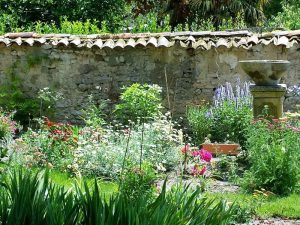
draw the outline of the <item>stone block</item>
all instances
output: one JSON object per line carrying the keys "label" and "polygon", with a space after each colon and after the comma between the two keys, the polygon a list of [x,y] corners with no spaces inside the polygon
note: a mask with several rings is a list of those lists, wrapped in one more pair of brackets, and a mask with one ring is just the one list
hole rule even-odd
{"label": "stone block", "polygon": [[270,115],[274,118],[281,118],[283,115],[283,106],[284,96],[287,90],[286,85],[280,84],[281,85],[273,86],[263,86],[251,85],[250,88],[251,93],[253,96],[253,112],[254,118],[257,118],[263,114],[263,111],[267,105],[268,109],[268,115]]}

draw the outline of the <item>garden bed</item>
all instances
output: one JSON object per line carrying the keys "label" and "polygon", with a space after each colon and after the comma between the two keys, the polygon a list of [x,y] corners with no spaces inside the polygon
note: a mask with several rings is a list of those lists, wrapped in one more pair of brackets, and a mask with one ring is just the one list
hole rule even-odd
{"label": "garden bed", "polygon": [[[25,196],[29,192],[42,202],[35,202],[28,198],[26,204],[36,208],[40,203],[46,212],[40,220],[51,220],[53,210],[58,213],[56,206],[65,203],[58,199],[68,199],[67,203],[76,207],[76,224],[85,224],[88,219],[84,210],[95,210],[99,207],[107,207],[108,212],[118,206],[129,203],[127,208],[134,218],[144,218],[146,214],[151,220],[144,222],[165,220],[164,224],[173,224],[178,221],[194,221],[194,225],[200,224],[197,219],[200,215],[204,224],[219,225],[221,220],[224,224],[240,224],[249,221],[276,224],[279,220],[273,218],[278,216],[291,223],[297,223],[300,216],[300,205],[299,184],[300,170],[299,163],[300,127],[298,114],[287,114],[285,119],[275,120],[267,116],[254,121],[251,116],[251,105],[248,96],[232,98],[233,93],[226,97],[217,95],[214,105],[205,105],[188,109],[188,119],[191,126],[191,138],[186,131],[169,113],[163,115],[160,94],[162,89],[156,85],[136,84],[126,88],[120,97],[121,101],[107,118],[103,112],[103,106],[95,104],[91,96],[90,104],[83,113],[85,125],[81,127],[52,121],[48,118],[42,116],[34,123],[36,127],[29,127],[20,133],[21,126],[13,119],[15,114],[0,111],[0,155],[2,166],[0,177],[5,185],[0,186],[0,221],[7,217],[14,218],[13,212],[24,218],[31,214],[29,207],[25,214],[17,210],[10,210],[14,204],[22,204],[15,195],[21,193]],[[199,144],[209,140],[219,142],[234,141],[240,144],[242,151],[237,156],[228,156],[220,154],[213,155],[214,151],[205,146],[198,148]],[[41,102],[46,101],[51,93],[48,89],[42,93]],[[228,94],[229,85],[220,89],[221,95]],[[49,190],[51,194],[46,196],[50,205],[46,206],[43,197]],[[50,170],[42,176],[35,171]],[[166,213],[160,214],[158,209],[164,208]],[[49,186],[45,189],[35,188],[37,182],[39,187]],[[23,192],[12,192],[13,189],[19,189]],[[177,215],[173,210],[182,210]],[[178,209],[179,204],[187,207]],[[84,202],[92,205],[86,208]],[[67,215],[58,214],[62,219]],[[98,218],[96,212],[90,212]],[[119,200],[121,205],[115,205]],[[90,178],[85,182],[81,181]]]}

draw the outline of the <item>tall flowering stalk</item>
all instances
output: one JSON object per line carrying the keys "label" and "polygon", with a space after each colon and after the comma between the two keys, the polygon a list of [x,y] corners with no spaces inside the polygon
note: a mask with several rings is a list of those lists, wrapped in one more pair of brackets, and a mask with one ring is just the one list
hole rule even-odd
{"label": "tall flowering stalk", "polygon": [[246,105],[252,107],[252,95],[251,95],[249,87],[250,87],[250,83],[245,81],[242,85],[239,80],[238,80],[237,84],[234,89],[231,84],[232,83],[226,82],[224,86],[222,85],[220,86],[216,89],[215,94],[213,98],[214,102],[214,107],[221,107],[226,103],[224,102],[234,104],[236,108],[240,108]]}
{"label": "tall flowering stalk", "polygon": [[193,106],[188,108],[187,114],[189,122],[193,131],[193,135],[199,145],[208,139],[213,142],[222,142],[229,141],[238,143],[242,146],[245,142],[245,135],[244,130],[249,124],[252,118],[252,97],[249,88],[250,84],[249,82],[241,83],[238,81],[234,89],[230,83],[226,83],[217,88],[213,99],[214,101],[212,105],[205,104],[198,106]]}

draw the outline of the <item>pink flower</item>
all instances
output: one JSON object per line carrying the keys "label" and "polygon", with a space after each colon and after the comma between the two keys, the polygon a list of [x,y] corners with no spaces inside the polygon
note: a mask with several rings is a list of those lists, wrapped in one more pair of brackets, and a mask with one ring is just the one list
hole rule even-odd
{"label": "pink flower", "polygon": [[200,156],[200,151],[198,150],[199,151],[194,151],[191,153],[193,157],[197,157]]}
{"label": "pink flower", "polygon": [[182,155],[183,154],[188,154],[186,153],[190,152],[190,148],[189,144],[187,144],[181,148]]}
{"label": "pink flower", "polygon": [[289,125],[286,127],[294,131],[295,132],[300,132],[300,126],[299,128]]}
{"label": "pink flower", "polygon": [[212,154],[208,151],[202,148],[199,152],[199,153],[201,160],[203,160],[207,162],[210,162],[212,158]]}
{"label": "pink flower", "polygon": [[191,171],[191,174],[194,176],[203,176],[205,173],[207,169],[206,170],[206,166],[205,166],[201,168],[200,169],[199,165],[194,165],[194,166]]}

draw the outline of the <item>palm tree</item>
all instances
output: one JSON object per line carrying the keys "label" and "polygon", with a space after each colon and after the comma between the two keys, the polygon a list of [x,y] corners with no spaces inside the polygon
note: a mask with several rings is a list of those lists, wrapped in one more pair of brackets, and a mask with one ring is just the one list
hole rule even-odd
{"label": "palm tree", "polygon": [[269,0],[190,0],[190,7],[195,10],[198,14],[203,16],[203,19],[212,18],[215,28],[218,28],[222,20],[231,18],[234,21],[237,16],[242,15],[245,22],[250,25],[256,25],[258,21],[260,21],[264,16],[263,12],[263,8]]}
{"label": "palm tree", "polygon": [[[205,20],[212,18],[215,28],[218,29],[223,19],[227,19],[231,18],[234,22],[239,15],[242,16],[245,22],[250,25],[255,25],[264,17],[263,10],[264,7],[269,0],[127,0],[125,1],[131,4],[136,4],[136,7],[134,11],[136,15],[140,14],[144,15],[151,11],[157,11],[159,16],[158,20],[162,18],[167,14],[171,15],[170,16],[170,24],[173,30],[178,24],[185,24],[192,21],[196,18]],[[276,1],[278,0],[271,0]]]}
{"label": "palm tree", "polygon": [[168,3],[168,5],[166,11],[167,12],[170,14],[170,25],[172,28],[173,29],[179,24],[184,24],[188,21],[187,20],[191,15],[191,11],[189,5],[189,1],[187,0],[169,0]]}

